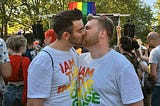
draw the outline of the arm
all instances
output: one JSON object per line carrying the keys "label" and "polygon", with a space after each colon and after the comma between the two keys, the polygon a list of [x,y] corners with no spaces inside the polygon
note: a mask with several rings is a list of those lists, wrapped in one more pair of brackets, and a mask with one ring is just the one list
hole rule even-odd
{"label": "arm", "polygon": [[147,73],[149,73],[148,65],[144,64],[143,62],[139,62],[139,64],[142,70],[146,72]]}
{"label": "arm", "polygon": [[117,45],[119,45],[119,40],[121,37],[121,27],[119,26],[116,27],[117,35]]}
{"label": "arm", "polygon": [[139,48],[139,53],[138,57],[142,60],[146,61],[147,63],[149,61],[149,57],[145,55],[142,54],[142,50],[140,49]]}
{"label": "arm", "polygon": [[27,106],[43,106],[43,103],[44,99],[40,98],[31,98],[33,99],[29,98],[27,100]]}
{"label": "arm", "polygon": [[0,66],[0,72],[2,76],[6,78],[10,76],[11,74],[11,67],[10,62],[5,62],[7,63],[1,63]]}
{"label": "arm", "polygon": [[141,101],[134,103],[127,105],[130,106],[144,106],[143,101],[142,99]]}
{"label": "arm", "polygon": [[152,87],[156,86],[155,85],[157,73],[157,64],[155,64],[151,63],[150,66],[150,73],[151,77]]}
{"label": "arm", "polygon": [[149,59],[147,59],[149,58],[145,56],[141,56],[141,59],[148,62]]}
{"label": "arm", "polygon": [[2,76],[6,78],[10,76],[11,74],[11,67],[10,62],[4,62],[6,63],[1,63],[0,66],[0,72]]}
{"label": "arm", "polygon": [[149,71],[148,64],[144,62],[146,61],[144,61],[139,57],[138,56],[137,61],[139,62],[138,66],[139,65],[141,70],[146,72],[149,73]]}
{"label": "arm", "polygon": [[0,45],[2,46],[0,50],[1,52],[0,57],[1,55],[0,64],[0,74],[4,77],[6,78],[10,76],[11,74],[11,66],[9,61],[10,61],[8,54],[7,48],[4,40],[2,39],[0,39]]}

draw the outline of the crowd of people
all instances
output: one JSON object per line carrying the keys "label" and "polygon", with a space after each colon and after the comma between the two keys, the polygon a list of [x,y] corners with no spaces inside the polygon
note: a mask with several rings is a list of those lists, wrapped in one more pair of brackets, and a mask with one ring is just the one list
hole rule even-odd
{"label": "crowd of people", "polygon": [[[116,27],[117,39],[117,48],[112,48],[110,44],[112,39],[115,27],[112,20],[104,15],[99,16],[87,15],[87,22],[85,26],[82,20],[83,16],[81,11],[77,9],[73,10],[67,10],[57,13],[54,18],[53,29],[48,29],[44,34],[44,45],[39,45],[40,41],[38,39],[34,39],[34,35],[31,33],[9,37],[6,41],[0,38],[0,106],[16,106],[16,102],[23,106],[127,106],[160,106],[160,39],[160,35],[156,32],[150,32],[147,36],[148,46],[144,49],[140,43],[138,42],[136,38],[132,38],[128,36],[122,36],[120,25]],[[85,48],[86,52],[82,52],[79,47]],[[76,49],[81,51],[77,53]]]}

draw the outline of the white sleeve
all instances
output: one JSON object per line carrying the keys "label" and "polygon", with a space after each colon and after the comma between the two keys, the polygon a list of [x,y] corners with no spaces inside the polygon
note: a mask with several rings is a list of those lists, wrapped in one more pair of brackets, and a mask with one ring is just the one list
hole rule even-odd
{"label": "white sleeve", "polygon": [[[48,61],[50,57],[47,58],[47,56],[42,56],[40,57],[36,57],[31,63],[28,70],[28,82],[27,97],[30,98],[48,98],[50,96],[51,88],[52,79],[53,73],[52,66]],[[44,59],[46,60],[43,60]]]}
{"label": "white sleeve", "polygon": [[4,40],[2,39],[0,39],[0,63],[3,63],[11,61],[10,60],[8,55],[8,51]]}
{"label": "white sleeve", "polygon": [[122,100],[123,103],[125,104],[129,104],[137,102],[141,100],[143,100],[143,95],[139,79],[134,69],[135,68],[131,66],[127,66],[126,68],[125,66],[123,70],[121,70],[121,73],[118,80],[118,85],[120,89],[120,93]]}

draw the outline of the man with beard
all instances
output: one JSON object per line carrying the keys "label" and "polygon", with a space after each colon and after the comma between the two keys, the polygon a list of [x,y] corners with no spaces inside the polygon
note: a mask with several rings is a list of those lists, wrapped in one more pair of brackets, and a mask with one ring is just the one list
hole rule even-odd
{"label": "man with beard", "polygon": [[53,23],[54,21],[53,28],[57,37],[56,41],[45,47],[35,58],[31,63],[29,68],[28,71],[28,102],[27,106],[76,106],[77,100],[77,95],[76,84],[78,76],[78,56],[72,46],[81,45],[82,41],[82,37],[85,33],[84,26],[82,19],[82,13],[79,9],[75,9],[73,10],[69,10],[63,11],[57,14],[54,18]]}
{"label": "man with beard", "polygon": [[149,46],[153,48],[150,53],[149,58],[150,69],[150,73],[152,85],[153,90],[152,93],[151,105],[154,106],[160,106],[160,101],[159,103],[160,99],[160,35],[156,32],[150,32],[147,36],[147,41],[148,39]]}
{"label": "man with beard", "polygon": [[110,48],[110,42],[113,35],[114,26],[112,20],[107,17],[103,16],[93,16],[89,15],[87,18],[88,22],[85,26],[86,30],[86,34],[84,36],[82,41],[82,45],[87,49],[90,50],[88,51],[90,52],[81,54],[79,58],[79,64],[80,66],[78,76],[79,74],[79,98],[81,105],[81,106],[85,105],[86,106],[143,106],[143,96],[140,83],[138,77],[132,64],[122,55],[114,50]]}

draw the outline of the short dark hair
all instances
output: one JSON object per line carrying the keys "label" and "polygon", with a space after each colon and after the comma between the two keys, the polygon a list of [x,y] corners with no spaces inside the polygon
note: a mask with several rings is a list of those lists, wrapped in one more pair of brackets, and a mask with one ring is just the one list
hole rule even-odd
{"label": "short dark hair", "polygon": [[32,45],[33,41],[34,41],[34,37],[33,33],[27,33],[23,35],[27,40],[27,45]]}
{"label": "short dark hair", "polygon": [[114,29],[114,24],[112,20],[108,17],[106,17],[105,15],[95,16],[94,16],[90,14],[87,16],[87,21],[94,19],[96,19],[102,27],[103,28],[105,28],[108,33],[109,40],[110,39],[111,39],[113,35]]}
{"label": "short dark hair", "polygon": [[53,28],[56,34],[58,39],[61,39],[63,32],[67,32],[72,33],[73,31],[73,21],[82,19],[82,12],[79,10],[75,8],[74,10],[67,10],[60,12],[54,17],[53,22]]}
{"label": "short dark hair", "polygon": [[134,39],[128,36],[123,36],[119,39],[120,41],[121,46],[122,45],[123,50],[131,53],[133,49],[137,49],[136,50],[140,47],[137,41]]}

